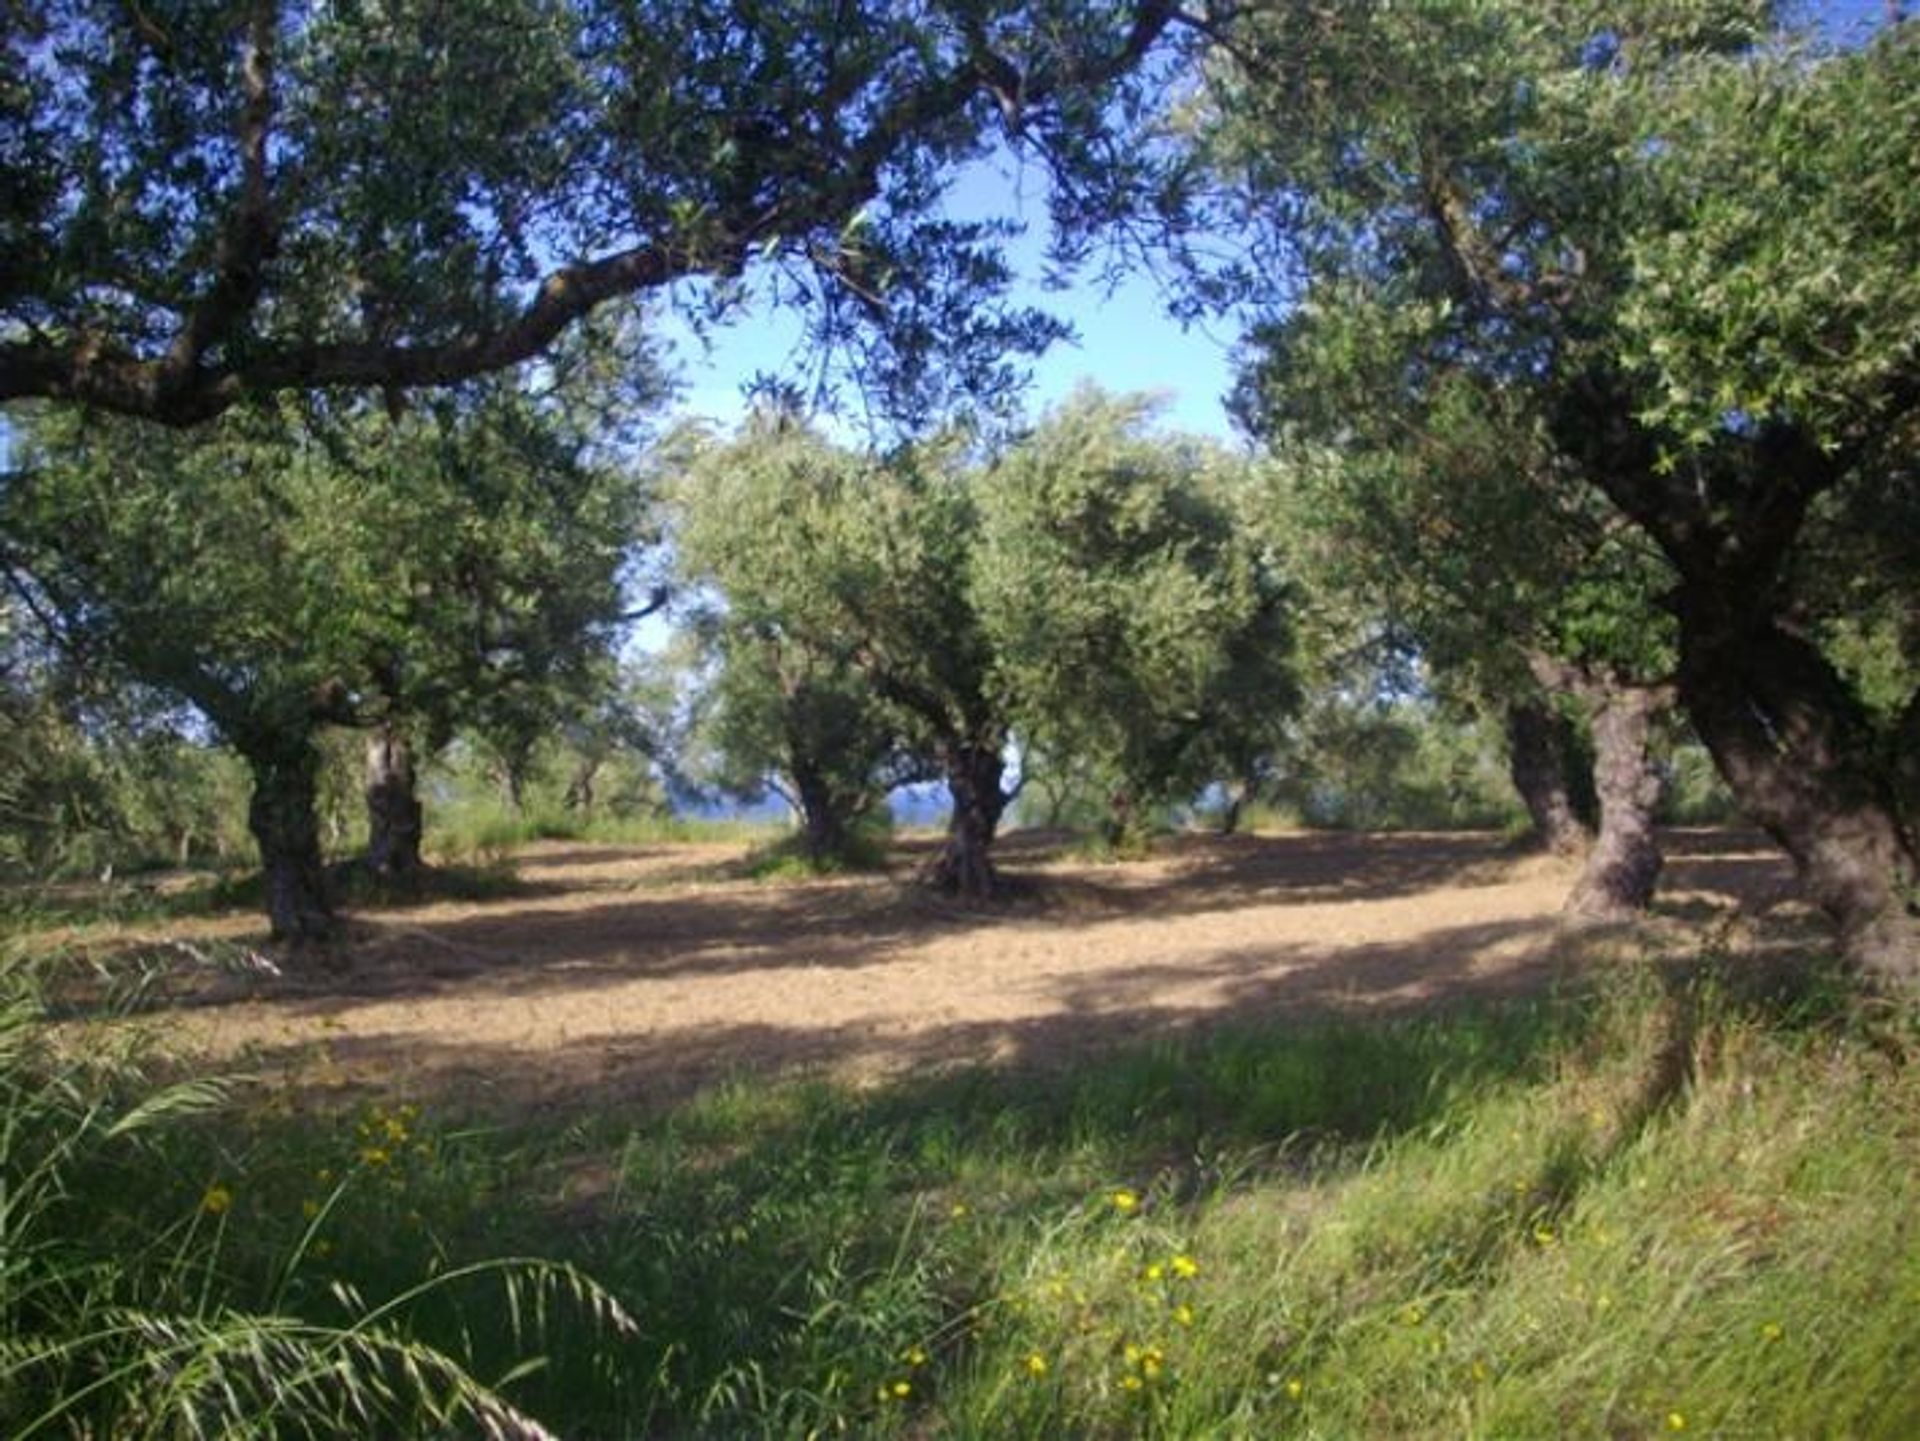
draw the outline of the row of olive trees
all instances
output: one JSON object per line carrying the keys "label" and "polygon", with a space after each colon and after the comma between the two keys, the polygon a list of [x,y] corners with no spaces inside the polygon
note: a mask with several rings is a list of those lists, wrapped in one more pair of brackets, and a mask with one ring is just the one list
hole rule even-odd
{"label": "row of olive trees", "polygon": [[[1491,0],[1411,6],[935,0],[906,5],[484,7],[452,26],[437,5],[309,8],[274,1],[153,14],[96,0],[58,0],[0,34],[12,75],[0,176],[11,214],[0,277],[0,399],[59,399],[188,427],[263,396],[451,386],[519,364],[605,302],[707,276],[709,311],[727,311],[743,273],[770,278],[892,417],[922,416],[945,396],[1004,392],[1009,352],[1043,343],[1058,327],[1003,307],[1009,275],[994,222],[952,223],[935,204],[949,176],[999,135],[1048,167],[1059,260],[1103,232],[1169,247],[1199,275],[1193,305],[1225,300],[1266,315],[1251,339],[1243,413],[1259,435],[1357,506],[1332,508],[1334,529],[1419,573],[1392,596],[1428,645],[1503,707],[1535,774],[1567,751],[1554,714],[1585,712],[1601,745],[1601,907],[1642,894],[1658,867],[1643,823],[1643,738],[1660,703],[1675,699],[1743,808],[1786,847],[1852,955],[1886,979],[1920,976],[1920,764],[1916,429],[1920,424],[1920,147],[1910,143],[1920,44],[1898,19],[1850,49],[1801,43],[1771,0],[1626,0],[1601,8]],[[978,832],[1000,789],[998,716],[927,688],[984,668],[978,632],[914,610],[938,664],[871,644],[870,673],[935,732],[956,797]],[[963,521],[924,451],[901,472],[900,537],[874,576],[917,605],[915,550],[949,547]],[[1255,241],[1243,263],[1210,264],[1234,235]],[[437,96],[430,127],[409,107],[421,92]],[[1565,809],[1546,783],[1541,815]]]}
{"label": "row of olive trees", "polygon": [[248,407],[182,436],[76,411],[42,410],[24,417],[0,506],[7,579],[68,664],[89,668],[98,683],[136,685],[165,705],[191,708],[245,763],[252,782],[246,817],[263,865],[267,910],[275,934],[297,942],[327,938],[336,926],[317,813],[323,733],[348,726],[366,735],[369,862],[380,875],[405,880],[419,869],[422,822],[415,756],[437,753],[463,726],[486,738],[511,781],[543,737],[590,720],[589,703],[606,685],[625,604],[621,572],[642,520],[636,472],[606,453],[602,412],[583,403],[594,382],[556,371],[545,391],[494,381],[395,417],[368,405]]}
{"label": "row of olive trees", "polygon": [[974,896],[996,886],[988,851],[1021,778],[1008,764],[1015,741],[1029,762],[1082,767],[1107,790],[1114,829],[1134,827],[1156,806],[1247,768],[1255,752],[1272,746],[1293,703],[1288,594],[1277,555],[1257,519],[1259,468],[1208,446],[1151,434],[1148,402],[1085,391],[1012,442],[983,454],[956,433],[883,457],[841,448],[783,415],[760,415],[729,440],[686,434],[674,446],[675,545],[690,588],[709,597],[705,621],[720,656],[714,725],[748,776],[773,771],[801,817],[808,851],[821,860],[843,851],[857,823],[896,783],[937,777],[952,798],[948,840],[932,871],[941,887]]}
{"label": "row of olive trees", "polygon": [[[1656,713],[1676,702],[1744,810],[1784,845],[1854,959],[1885,981],[1920,979],[1920,470],[1920,147],[1912,144],[1920,33],[1902,22],[1849,49],[1786,35],[1773,5],[1633,2],[1590,13],[1517,3],[1248,8],[1223,37],[1199,119],[1200,149],[1264,251],[1236,292],[1269,314],[1255,332],[1240,400],[1243,417],[1289,461],[1342,579],[1397,606],[1433,651],[1514,710],[1515,732],[1544,761],[1556,748],[1525,713],[1545,689],[1591,717],[1601,814],[1596,908],[1632,903],[1656,876],[1643,751]],[[1260,277],[1287,275],[1284,299]]]}

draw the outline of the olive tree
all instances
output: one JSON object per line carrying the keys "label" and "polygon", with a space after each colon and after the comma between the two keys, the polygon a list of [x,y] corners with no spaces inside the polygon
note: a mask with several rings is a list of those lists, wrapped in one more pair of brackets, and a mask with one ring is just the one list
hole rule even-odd
{"label": "olive tree", "polygon": [[591,654],[620,616],[619,563],[635,527],[636,490],[630,472],[594,460],[548,405],[502,384],[437,414],[309,416],[287,406],[238,409],[215,426],[180,437],[75,412],[38,414],[0,496],[7,569],[70,654],[193,706],[248,763],[254,784],[248,819],[264,865],[267,909],[275,934],[295,941],[322,940],[335,929],[315,814],[322,729],[370,725],[388,759],[369,796],[399,845],[417,845],[418,820],[404,733],[413,721],[440,729],[488,683],[521,684],[529,667],[551,673],[570,664],[542,658],[555,649]]}
{"label": "olive tree", "polygon": [[837,706],[853,676],[890,709],[899,744],[946,783],[953,804],[948,839],[930,874],[939,887],[971,896],[990,896],[996,884],[988,853],[1011,795],[1006,783],[1010,714],[994,678],[992,643],[974,603],[969,577],[979,522],[968,472],[955,448],[936,444],[882,458],[835,446],[788,417],[762,413],[728,444],[686,440],[678,464],[685,517],[676,538],[696,572],[717,578],[730,606],[730,620],[772,653],[783,653],[796,682],[813,666],[825,686],[814,701]]}
{"label": "olive tree", "polygon": [[1083,390],[986,465],[977,485],[981,535],[974,556],[972,591],[993,645],[996,682],[1011,701],[1019,733],[1046,755],[1089,765],[1111,785],[1113,832],[1123,834],[1153,805],[1187,797],[1223,775],[1244,773],[1259,742],[1270,736],[1295,703],[1287,588],[1264,530],[1248,523],[1256,482],[1251,465],[1197,441],[1152,432],[1152,399]]}
{"label": "olive tree", "polygon": [[[1920,866],[1911,789],[1891,763],[1887,733],[1800,615],[1803,564],[1827,533],[1863,565],[1875,562],[1873,547],[1829,529],[1911,488],[1919,410],[1920,148],[1910,144],[1920,42],[1900,23],[1855,50],[1823,51],[1781,33],[1774,5],[1638,0],[1603,12],[1497,2],[1331,7],[1286,2],[1235,12],[1216,53],[1206,123],[1216,161],[1279,250],[1266,274],[1288,277],[1286,302],[1363,303],[1408,323],[1395,386],[1418,395],[1454,375],[1523,399],[1554,449],[1544,477],[1569,503],[1598,498],[1607,521],[1656,551],[1671,580],[1657,597],[1673,628],[1679,700],[1742,808],[1784,845],[1854,958],[1883,980],[1920,977],[1920,928],[1907,897]],[[1899,734],[1920,704],[1920,689],[1905,695],[1889,728]]]}
{"label": "olive tree", "polygon": [[874,392],[907,410],[949,388],[992,390],[1008,381],[1007,351],[1051,339],[1057,325],[1001,304],[1009,273],[997,250],[1003,224],[944,219],[935,204],[954,169],[1010,138],[1061,175],[1063,208],[1115,168],[1102,123],[1172,19],[1171,0],[804,0],[776,5],[624,0],[390,0],[317,5],[298,0],[41,0],[0,19],[0,400],[59,398],[179,426],[200,423],[252,396],[451,385],[532,359],[593,310],[621,296],[665,296],[679,281],[706,281],[697,315],[725,314],[753,280],[808,314],[822,349],[847,355]]}

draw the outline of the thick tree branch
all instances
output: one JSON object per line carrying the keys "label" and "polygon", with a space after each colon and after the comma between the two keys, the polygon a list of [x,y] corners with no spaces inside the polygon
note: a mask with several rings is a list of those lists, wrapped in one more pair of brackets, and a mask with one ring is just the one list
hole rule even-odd
{"label": "thick tree branch", "polygon": [[274,0],[255,0],[241,59],[241,82],[244,99],[238,130],[242,175],[239,197],[216,251],[216,275],[169,347],[161,368],[163,387],[188,386],[206,350],[227,336],[256,307],[264,286],[266,264],[273,258],[276,236],[268,168],[269,137],[274,107],[273,84],[277,12]]}
{"label": "thick tree branch", "polygon": [[1102,52],[1020,72],[976,35],[961,60],[920,80],[880,109],[858,135],[841,143],[836,121],[850,100],[843,96],[819,136],[779,136],[753,186],[699,221],[697,234],[656,231],[632,247],[565,265],[546,277],[518,309],[443,339],[416,340],[274,333],[258,321],[274,296],[269,269],[287,219],[275,213],[270,161],[275,92],[276,3],[256,0],[241,51],[240,186],[206,280],[162,352],[143,353],[138,338],[82,328],[11,331],[0,344],[0,400],[55,398],[183,427],[209,420],[248,395],[335,387],[398,390],[456,383],[536,357],[572,324],[615,297],[653,291],[685,276],[738,274],[757,245],[839,226],[882,192],[886,169],[923,139],[942,153],[942,129],[985,92],[1005,104],[1018,90],[1013,125],[1070,88],[1103,86],[1138,63],[1175,17],[1173,0],[1138,0],[1124,33]]}

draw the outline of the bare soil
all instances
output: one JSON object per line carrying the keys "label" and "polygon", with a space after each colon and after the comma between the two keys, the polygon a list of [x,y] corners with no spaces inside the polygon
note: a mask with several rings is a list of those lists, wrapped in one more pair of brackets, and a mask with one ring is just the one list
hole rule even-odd
{"label": "bare soil", "polygon": [[[664,1102],[730,1074],[819,1070],[863,1080],[962,1062],[1047,1062],[1142,1036],[1224,1021],[1412,1008],[1541,990],[1624,949],[1569,943],[1557,912],[1573,877],[1564,863],[1510,853],[1496,837],[1416,834],[1179,838],[1150,860],[1106,865],[1062,855],[1056,837],[1016,833],[1002,847],[1012,898],[988,908],[940,900],[911,881],[923,845],[904,843],[889,874],[766,883],[747,878],[738,846],[539,844],[517,856],[520,884],[508,898],[360,913],[336,968],[202,981],[147,1018],[188,1050],[346,1099],[372,1090],[482,1108]],[[1799,926],[1788,864],[1760,838],[1702,831],[1673,833],[1652,936],[1745,935],[1763,911],[1770,929]],[[250,916],[155,926],[112,943],[182,957],[262,945]]]}

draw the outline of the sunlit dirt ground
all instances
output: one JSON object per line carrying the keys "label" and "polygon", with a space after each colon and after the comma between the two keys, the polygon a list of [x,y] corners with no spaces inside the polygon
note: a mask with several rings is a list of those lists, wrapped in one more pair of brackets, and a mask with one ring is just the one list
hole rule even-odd
{"label": "sunlit dirt ground", "polygon": [[267,952],[250,917],[175,922],[89,942],[100,953],[138,946],[205,973],[144,1014],[173,1043],[322,1095],[386,1092],[489,1108],[671,1100],[726,1074],[819,1069],[863,1079],[967,1061],[1042,1062],[1183,1027],[1315,1013],[1404,1009],[1541,990],[1650,946],[1708,936],[1716,945],[1757,947],[1808,925],[1784,860],[1758,837],[1685,831],[1668,836],[1670,860],[1652,927],[1633,937],[1568,937],[1557,914],[1572,873],[1562,862],[1512,854],[1496,837],[1410,834],[1179,838],[1150,860],[1108,865],[1064,856],[1051,836],[1012,835],[1001,858],[1014,893],[994,907],[940,900],[911,881],[928,843],[904,843],[889,874],[802,882],[747,879],[738,847],[541,845],[520,853],[515,892],[496,900],[360,912],[336,966],[248,975],[212,963]]}

